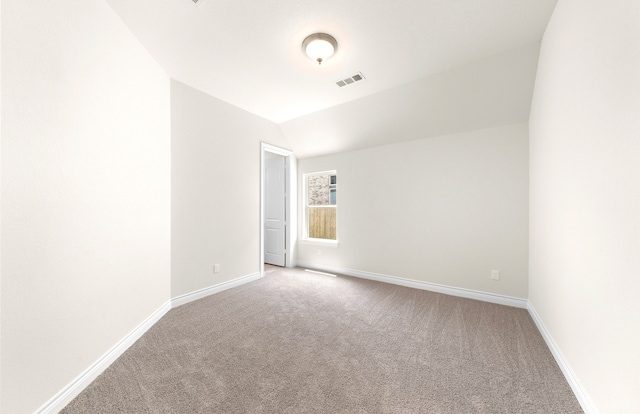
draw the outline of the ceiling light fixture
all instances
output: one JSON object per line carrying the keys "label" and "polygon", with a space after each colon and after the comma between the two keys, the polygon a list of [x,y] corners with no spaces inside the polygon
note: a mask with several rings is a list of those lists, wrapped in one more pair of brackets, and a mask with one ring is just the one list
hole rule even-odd
{"label": "ceiling light fixture", "polygon": [[337,49],[337,41],[333,36],[323,33],[315,33],[306,37],[302,44],[303,50],[308,57],[315,61],[320,65],[324,61],[332,56]]}

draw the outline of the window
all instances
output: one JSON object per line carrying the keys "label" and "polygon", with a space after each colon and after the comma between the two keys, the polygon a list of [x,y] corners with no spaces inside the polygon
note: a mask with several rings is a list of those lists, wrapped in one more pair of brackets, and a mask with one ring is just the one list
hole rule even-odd
{"label": "window", "polygon": [[304,175],[305,193],[306,238],[313,239],[336,240],[336,223],[337,201],[337,176],[336,171],[319,172]]}

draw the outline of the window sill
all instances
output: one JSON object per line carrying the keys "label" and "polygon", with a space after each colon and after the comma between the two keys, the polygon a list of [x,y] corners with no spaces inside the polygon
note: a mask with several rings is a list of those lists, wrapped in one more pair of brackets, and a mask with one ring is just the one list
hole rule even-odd
{"label": "window sill", "polygon": [[339,243],[337,240],[333,240],[317,239],[306,238],[306,239],[299,240],[301,244],[308,245],[320,246],[332,248],[337,248]]}

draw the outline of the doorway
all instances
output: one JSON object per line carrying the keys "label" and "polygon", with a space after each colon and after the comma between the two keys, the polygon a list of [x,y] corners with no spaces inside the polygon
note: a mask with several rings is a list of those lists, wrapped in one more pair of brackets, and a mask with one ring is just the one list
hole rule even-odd
{"label": "doorway", "polygon": [[286,204],[287,196],[285,176],[286,176],[286,161],[284,156],[266,151],[265,155],[264,172],[265,193],[264,202],[264,263],[277,266],[284,267],[286,263],[286,249],[287,211]]}
{"label": "doorway", "polygon": [[265,263],[279,266],[294,267],[293,255],[297,228],[295,201],[296,197],[296,177],[294,157],[291,151],[276,147],[262,142],[261,147],[261,179],[260,262],[260,270],[263,277]]}

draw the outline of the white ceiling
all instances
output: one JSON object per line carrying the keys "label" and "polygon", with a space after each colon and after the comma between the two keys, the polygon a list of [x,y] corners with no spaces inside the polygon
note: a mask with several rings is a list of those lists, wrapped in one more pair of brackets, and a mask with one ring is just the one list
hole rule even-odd
{"label": "white ceiling", "polygon": [[430,137],[441,136],[528,121],[535,80],[540,43],[536,43],[416,80],[409,83],[281,123],[280,127],[297,157],[302,158],[354,150]]}
{"label": "white ceiling", "polygon": [[[201,0],[195,5],[192,0],[106,0],[172,78],[255,114],[278,123],[399,86],[443,71],[540,41],[557,0],[236,0]],[[313,32],[325,32],[333,35],[339,43],[337,54],[319,66],[302,54],[301,45],[304,38]],[[333,82],[361,71],[367,80],[341,89]]]}
{"label": "white ceiling", "polygon": [[[192,0],[106,0],[172,78],[213,96],[278,124],[297,157],[302,158],[519,122],[527,122],[535,77],[539,43],[557,0],[201,0],[195,5]],[[305,37],[316,32],[327,32],[338,40],[337,54],[319,66],[303,54],[301,45]],[[334,82],[361,71],[367,79],[341,89]]]}

